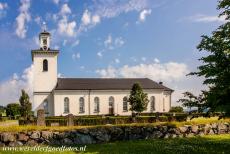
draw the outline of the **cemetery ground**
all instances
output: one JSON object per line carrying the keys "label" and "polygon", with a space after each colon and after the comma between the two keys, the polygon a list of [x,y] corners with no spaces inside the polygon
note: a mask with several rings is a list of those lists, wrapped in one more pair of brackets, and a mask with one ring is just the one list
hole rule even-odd
{"label": "cemetery ground", "polygon": [[[86,145],[86,152],[80,152],[72,150],[73,151],[57,152],[58,151],[52,152],[48,152],[46,153],[55,154],[62,153],[71,154],[77,153],[100,154],[105,154],[109,153],[112,154],[121,153],[119,154],[126,153],[138,154],[145,153],[143,154],[154,153],[164,154],[173,153],[178,153],[176,154],[183,153],[190,154],[199,153],[216,154],[220,153],[222,154],[229,153],[230,141],[230,134],[223,134],[219,135],[209,135],[192,137],[184,138],[160,139],[137,140],[127,141],[119,141],[107,143],[99,144],[94,144]],[[101,127],[99,126],[77,126],[67,127],[69,126],[62,127],[58,126],[54,127],[32,126],[33,125],[27,126],[21,126],[17,125],[17,121],[6,121],[0,123],[1,124],[0,128],[0,132],[8,131],[13,132],[27,131],[36,130],[53,130],[62,131],[74,129],[78,129],[86,127]],[[214,117],[210,118],[197,118],[183,122],[163,122],[147,124],[126,124],[129,125],[147,125],[172,124],[178,126],[193,124],[203,124],[215,122],[229,122],[230,119],[224,119],[218,120],[218,117]],[[19,154],[39,154],[45,152],[37,151],[38,152],[32,151],[3,151],[0,147],[0,154],[12,154],[10,153]],[[13,123],[16,125],[7,125],[7,123]],[[76,145],[77,148],[81,145]]]}
{"label": "cemetery ground", "polygon": [[[225,134],[223,135],[209,135],[201,137],[180,138],[168,139],[155,139],[147,140],[125,141],[121,141],[109,143],[101,144],[97,144],[87,145],[85,152],[70,151],[62,152],[48,152],[46,153],[53,154],[63,153],[68,154],[82,153],[95,154],[117,154],[117,153],[121,154],[125,153],[136,154],[150,154],[154,153],[159,154],[177,154],[181,153],[192,154],[200,154],[198,153],[207,154],[225,154],[229,153],[230,141],[230,134]],[[34,152],[25,151],[21,152],[11,151],[0,151],[0,154],[12,154],[10,153],[19,154],[23,153],[26,154],[40,154],[45,152]]]}

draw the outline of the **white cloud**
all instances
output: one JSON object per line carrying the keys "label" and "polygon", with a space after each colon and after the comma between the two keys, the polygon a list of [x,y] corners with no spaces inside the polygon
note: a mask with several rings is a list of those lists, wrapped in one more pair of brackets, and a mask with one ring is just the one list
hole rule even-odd
{"label": "white cloud", "polygon": [[64,40],[62,45],[65,46],[67,42],[66,38],[65,40]]}
{"label": "white cloud", "polygon": [[141,60],[145,62],[146,61],[146,57],[142,57]]}
{"label": "white cloud", "polygon": [[68,4],[63,4],[61,8],[60,14],[63,15],[70,14],[71,13],[71,9],[69,8]]}
{"label": "white cloud", "polygon": [[[23,89],[31,96],[32,96],[32,92],[33,88],[32,89],[33,79],[33,67],[32,65],[28,68],[27,68],[24,70],[22,75],[20,77],[17,73],[13,74],[11,78],[5,81],[1,82],[0,83],[0,91],[1,105],[7,105],[8,103],[17,102],[19,98],[21,93],[21,89]],[[33,100],[31,99],[30,99],[31,101]]]}
{"label": "white cloud", "polygon": [[103,56],[102,52],[97,52],[97,56],[100,58],[104,57]]}
{"label": "white cloud", "polygon": [[116,62],[114,63],[118,63],[116,64],[120,63],[120,61],[117,57],[114,61]]}
{"label": "white cloud", "polygon": [[85,10],[83,14],[82,19],[81,19],[83,24],[85,25],[89,25],[91,22],[91,13],[87,10]]}
{"label": "white cloud", "polygon": [[124,41],[122,37],[118,37],[117,39],[116,37],[114,43],[116,47],[120,47],[124,45],[125,42]]}
{"label": "white cloud", "polygon": [[144,10],[140,12],[139,19],[139,21],[144,22],[146,19],[147,15],[150,15],[152,11],[151,10],[151,9],[146,10],[148,9],[144,9]]}
{"label": "white cloud", "polygon": [[145,64],[138,64],[133,66],[125,65],[121,67],[116,68],[111,66],[106,67],[108,68],[101,69],[97,69],[96,72],[100,76],[104,78],[113,78],[117,77],[126,78],[141,78],[145,77],[157,82],[162,81],[164,85],[174,90],[172,97],[172,105],[181,105],[176,102],[176,101],[183,96],[182,93],[186,91],[189,91],[197,95],[201,92],[199,91],[206,89],[206,87],[202,85],[203,79],[195,76],[186,76],[190,71],[187,65],[183,63],[171,62],[164,63],[160,63],[160,61],[155,59],[155,63]]}
{"label": "white cloud", "polygon": [[94,12],[97,14],[101,17],[106,18],[112,18],[117,16],[123,13],[127,13],[133,11],[138,11],[138,12],[144,9],[144,8],[148,8],[149,6],[148,0],[138,0],[120,1],[110,1],[102,0],[100,1],[95,1],[94,7],[96,11]]}
{"label": "white cloud", "polygon": [[17,16],[16,21],[16,31],[15,31],[17,36],[21,38],[25,38],[26,36],[27,29],[26,27],[26,23],[30,21],[31,17],[30,16],[29,10],[30,6],[30,0],[21,0],[21,5],[19,9],[20,14]]}
{"label": "white cloud", "polygon": [[92,20],[93,24],[97,24],[100,23],[100,16],[98,15],[94,15],[92,18]]}
{"label": "white cloud", "polygon": [[74,47],[78,45],[79,45],[80,41],[81,40],[76,40],[72,45],[72,47]]}
{"label": "white cloud", "polygon": [[227,20],[225,20],[226,16],[222,16],[220,17],[216,16],[212,16],[200,14],[199,14],[185,18],[184,19],[194,22],[207,23],[216,22],[220,22],[224,23],[222,22],[227,22]]}
{"label": "white cloud", "polygon": [[80,59],[80,53],[76,53],[72,54],[72,59],[75,60]]}
{"label": "white cloud", "polygon": [[0,11],[6,9],[8,7],[7,3],[1,3],[0,1]]}
{"label": "white cloud", "polygon": [[[108,67],[107,69],[97,70],[96,72],[103,77],[114,77],[109,74],[109,72],[113,72],[113,76],[115,74],[116,77],[148,77],[154,80],[159,81],[161,80],[166,81],[170,81],[179,80],[186,75],[189,71],[186,64],[182,63],[170,62],[162,64],[158,63],[146,64],[141,64],[133,66],[124,65],[123,67],[117,69],[112,67]],[[107,72],[105,73],[100,73],[102,72]]]}
{"label": "white cloud", "polygon": [[42,22],[40,21],[42,21],[40,16],[38,16],[33,20],[39,25],[41,25]]}
{"label": "white cloud", "polygon": [[112,37],[110,33],[107,38],[104,42],[104,45],[107,46],[111,45],[113,40],[112,41]]}
{"label": "white cloud", "polygon": [[77,24],[76,21],[69,21],[68,18],[70,13],[71,15],[71,10],[68,5],[69,4],[63,4],[59,13],[59,15],[55,15],[55,20],[58,20],[60,15],[60,20],[58,22],[58,26],[57,30],[60,35],[62,35],[70,37],[75,37],[76,35]]}
{"label": "white cloud", "polygon": [[104,41],[104,45],[107,49],[112,50],[119,47],[123,46],[125,42],[122,37],[118,37],[114,39],[113,38],[111,35],[110,33]]}
{"label": "white cloud", "polygon": [[160,60],[156,58],[154,58],[154,62],[156,63],[160,63]]}
{"label": "white cloud", "polygon": [[58,26],[58,30],[59,34],[64,35],[71,37],[75,36],[76,34],[76,30],[75,32],[76,28],[76,24],[77,25],[75,21],[69,22],[66,16],[64,16],[60,21],[59,19]]}
{"label": "white cloud", "polygon": [[59,4],[59,0],[52,0],[54,4],[58,4],[57,5]]}

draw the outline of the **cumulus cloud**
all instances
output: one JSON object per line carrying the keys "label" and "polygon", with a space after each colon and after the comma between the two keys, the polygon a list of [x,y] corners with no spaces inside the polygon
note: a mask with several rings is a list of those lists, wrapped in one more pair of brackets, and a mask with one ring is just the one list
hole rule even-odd
{"label": "cumulus cloud", "polygon": [[134,66],[125,65],[121,67],[116,68],[112,66],[108,66],[107,68],[99,69],[96,70],[96,73],[103,78],[112,78],[116,77],[127,78],[142,78],[144,77],[152,79],[152,80],[157,82],[162,81],[165,85],[174,90],[175,90],[173,94],[172,99],[173,105],[179,105],[176,101],[183,96],[182,93],[186,91],[190,91],[194,93],[195,94],[199,94],[200,90],[204,88],[202,84],[202,79],[195,77],[186,77],[186,76],[190,71],[187,65],[183,63],[171,62],[164,63],[160,63],[160,61],[155,59],[155,62],[147,64],[148,63],[133,65]]}
{"label": "cumulus cloud", "polygon": [[[68,18],[70,13],[71,15],[71,10],[68,5],[69,4],[63,4],[59,13],[60,19],[58,22],[58,28],[57,30],[60,35],[69,36],[67,37],[72,37],[76,36],[76,29],[77,25],[76,21],[69,21]],[[59,18],[56,14],[56,21]]]}
{"label": "cumulus cloud", "polygon": [[77,24],[76,23],[75,21],[69,22],[66,16],[64,16],[60,21],[59,19],[58,26],[58,30],[59,34],[65,35],[71,37],[76,35],[75,29]]}
{"label": "cumulus cloud", "polygon": [[70,14],[71,13],[71,9],[69,8],[68,4],[63,4],[61,8],[60,13],[62,15]]}
{"label": "cumulus cloud", "polygon": [[[21,89],[23,89],[31,96],[32,96],[33,88],[32,86],[33,82],[33,65],[31,65],[31,66],[27,68],[23,71],[22,75],[14,74],[8,80],[0,82],[0,96],[1,100],[0,105],[7,105],[8,103],[17,102],[19,98],[21,93]],[[31,100],[32,102],[32,99]]]}
{"label": "cumulus cloud", "polygon": [[104,45],[106,48],[107,49],[112,50],[119,47],[123,46],[125,42],[122,37],[119,37],[113,38],[111,34],[110,33],[104,41]]}
{"label": "cumulus cloud", "polygon": [[107,67],[109,68],[104,69],[100,69],[96,71],[100,76],[105,77],[123,77],[127,78],[132,77],[148,77],[154,80],[159,81],[161,80],[166,81],[172,81],[181,79],[183,77],[189,72],[186,64],[182,63],[170,62],[162,64],[159,63],[143,64],[141,64],[133,66],[124,65],[123,67],[119,68]]}
{"label": "cumulus cloud", "polygon": [[87,10],[85,10],[83,14],[82,19],[81,19],[83,24],[86,25],[90,24],[91,22],[91,15],[89,11]]}
{"label": "cumulus cloud", "polygon": [[152,11],[151,9],[146,10],[148,9],[144,9],[144,10],[140,12],[139,19],[139,21],[144,22],[146,19],[147,15],[150,15]]}
{"label": "cumulus cloud", "polygon": [[21,5],[19,9],[19,13],[20,12],[18,16],[16,18],[16,31],[15,31],[17,36],[21,38],[25,38],[26,36],[27,29],[26,27],[26,23],[30,21],[31,17],[30,16],[29,10],[30,6],[30,0],[21,0]]}

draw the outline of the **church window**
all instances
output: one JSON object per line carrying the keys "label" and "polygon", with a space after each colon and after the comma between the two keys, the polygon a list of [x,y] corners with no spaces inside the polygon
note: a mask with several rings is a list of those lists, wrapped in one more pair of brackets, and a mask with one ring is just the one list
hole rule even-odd
{"label": "church window", "polygon": [[99,99],[100,98],[96,97],[94,99],[94,112],[96,113],[100,112],[100,104]]}
{"label": "church window", "polygon": [[84,98],[82,97],[80,97],[79,102],[79,113],[84,113],[85,111],[85,107]]}
{"label": "church window", "polygon": [[48,101],[46,100],[44,100],[43,104],[44,110],[47,115],[48,112]]}
{"label": "church window", "polygon": [[156,111],[155,110],[155,97],[153,95],[150,99],[150,112]]}
{"label": "church window", "polygon": [[69,99],[70,98],[66,97],[64,99],[64,113],[69,113]]}
{"label": "church window", "polygon": [[43,71],[48,71],[48,62],[46,58],[44,61],[43,59]]}
{"label": "church window", "polygon": [[123,100],[123,111],[126,112],[128,111],[128,101],[127,97],[124,97]]}

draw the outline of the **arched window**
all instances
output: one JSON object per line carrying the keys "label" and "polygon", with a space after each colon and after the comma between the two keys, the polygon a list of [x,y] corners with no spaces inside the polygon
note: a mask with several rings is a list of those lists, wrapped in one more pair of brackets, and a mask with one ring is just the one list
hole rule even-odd
{"label": "arched window", "polygon": [[70,98],[66,97],[64,99],[64,113],[69,113],[69,99]]}
{"label": "arched window", "polygon": [[128,101],[127,97],[124,97],[123,100],[123,112],[127,112],[128,110]]}
{"label": "arched window", "polygon": [[100,98],[96,97],[94,99],[94,112],[96,113],[100,112],[100,104],[99,99]]}
{"label": "arched window", "polygon": [[80,97],[79,102],[79,113],[84,113],[85,111],[85,107],[84,98],[82,97]]}
{"label": "arched window", "polygon": [[111,96],[109,98],[109,114],[114,114],[114,98],[115,97]]}
{"label": "arched window", "polygon": [[46,100],[44,100],[43,105],[44,110],[47,115],[48,112],[48,101]]}
{"label": "arched window", "polygon": [[150,112],[156,111],[155,110],[155,97],[153,95],[150,99]]}
{"label": "arched window", "polygon": [[43,59],[43,71],[48,71],[48,62],[46,58],[44,61]]}

